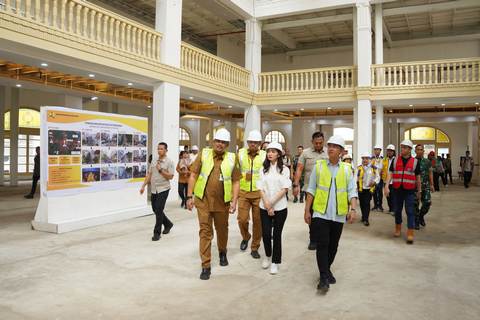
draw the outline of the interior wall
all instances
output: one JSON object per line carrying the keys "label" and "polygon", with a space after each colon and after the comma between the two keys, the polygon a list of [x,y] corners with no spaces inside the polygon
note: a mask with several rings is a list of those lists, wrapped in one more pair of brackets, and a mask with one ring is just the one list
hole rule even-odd
{"label": "interior wall", "polygon": [[217,36],[217,56],[227,60],[240,66],[245,66],[245,44],[243,41],[239,41],[227,35],[223,36]]}
{"label": "interior wall", "polygon": [[[442,43],[435,43],[417,44],[413,45],[389,48],[385,44],[384,49],[384,63],[443,59],[464,58],[476,57],[480,56],[480,40],[469,41]],[[343,47],[336,50],[327,48],[314,54],[289,56],[285,53],[264,55],[262,57],[262,72],[315,68],[353,65],[353,47]]]}

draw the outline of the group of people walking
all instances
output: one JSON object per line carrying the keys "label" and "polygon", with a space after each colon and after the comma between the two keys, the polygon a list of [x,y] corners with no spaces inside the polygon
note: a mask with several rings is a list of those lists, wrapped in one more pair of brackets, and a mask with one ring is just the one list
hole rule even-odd
{"label": "group of people walking", "polygon": [[[282,233],[288,214],[288,191],[292,187],[293,201],[305,203],[304,220],[309,228],[309,238],[308,249],[316,251],[316,257],[320,278],[316,288],[325,292],[336,282],[332,269],[345,222],[353,223],[356,219],[358,201],[360,206],[362,224],[370,226],[369,211],[383,211],[383,195],[387,198],[389,213],[395,216],[394,237],[401,237],[403,206],[407,217],[406,243],[414,243],[414,230],[426,225],[424,219],[431,205],[431,192],[434,192],[434,162],[424,157],[424,145],[415,145],[415,157],[412,156],[413,143],[405,139],[400,145],[400,154],[396,156],[395,145],[388,145],[383,159],[381,146],[375,146],[373,154],[361,154],[362,164],[355,169],[352,165],[352,158],[345,150],[344,138],[335,135],[329,138],[324,149],[325,136],[319,131],[312,135],[312,148],[298,147],[296,156],[290,162],[285,159],[286,150],[278,142],[264,143],[260,132],[255,130],[248,133],[247,144],[236,153],[229,152],[230,134],[226,129],[218,129],[215,134],[212,145],[199,151],[195,146],[195,153],[182,152],[176,168],[166,155],[167,145],[163,143],[158,144],[158,160],[150,165],[150,170],[139,192],[143,193],[149,183],[152,189],[152,207],[157,217],[152,240],[158,241],[162,234],[168,234],[174,225],[163,212],[174,171],[179,173],[179,194],[182,201],[181,206],[191,211],[196,206],[199,225],[199,250],[202,268],[199,279],[209,280],[212,268],[211,248],[215,227],[220,266],[228,266],[227,252],[229,215],[238,211],[237,220],[242,239],[239,247],[241,251],[246,251],[250,245],[250,254],[253,259],[261,259],[259,250],[263,238],[264,256],[261,266],[272,274],[279,273],[282,257]],[[471,161],[464,166],[474,169]],[[250,219],[252,226],[250,234]]]}

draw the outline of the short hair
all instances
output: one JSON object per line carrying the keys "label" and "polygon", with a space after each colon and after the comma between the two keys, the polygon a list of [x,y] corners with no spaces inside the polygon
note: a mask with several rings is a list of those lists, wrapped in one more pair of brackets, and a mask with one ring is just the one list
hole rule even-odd
{"label": "short hair", "polygon": [[314,140],[318,138],[324,138],[324,136],[323,132],[318,131],[314,133],[313,132],[312,139],[313,140]]}
{"label": "short hair", "polygon": [[158,143],[158,147],[159,146],[161,145],[165,147],[165,149],[169,150],[168,149],[168,147],[167,143],[163,142],[162,142]]}
{"label": "short hair", "polygon": [[303,145],[299,145],[299,146],[296,147],[298,148],[302,148],[303,149],[304,148]]}
{"label": "short hair", "polygon": [[418,144],[414,147],[416,148],[419,147],[423,147],[423,144]]}

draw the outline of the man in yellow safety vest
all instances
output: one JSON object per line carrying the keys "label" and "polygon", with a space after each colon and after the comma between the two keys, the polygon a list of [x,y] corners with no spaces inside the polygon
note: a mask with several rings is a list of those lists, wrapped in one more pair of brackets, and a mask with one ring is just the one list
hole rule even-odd
{"label": "man in yellow safety vest", "polygon": [[213,231],[212,222],[214,223],[217,235],[217,245],[219,252],[220,266],[227,266],[228,262],[227,257],[228,225],[229,213],[234,214],[237,203],[239,188],[240,172],[236,164],[236,154],[226,151],[230,141],[230,134],[227,130],[222,128],[217,131],[214,137],[213,148],[204,148],[190,168],[191,174],[189,181],[187,196],[187,208],[191,211],[195,204],[197,210],[200,230],[199,232],[200,240],[199,249],[202,262],[202,271],[199,279],[206,280],[210,279],[211,269],[211,244],[213,237]]}
{"label": "man in yellow safety vest", "polygon": [[[357,201],[358,196],[354,177],[350,166],[339,160],[345,147],[345,142],[343,138],[339,136],[333,136],[327,141],[328,149],[328,160],[323,159],[316,161],[315,167],[310,176],[309,183],[307,190],[307,198],[305,207],[304,220],[308,224],[314,229],[314,234],[316,238],[316,253],[317,263],[320,274],[320,280],[316,288],[324,293],[328,291],[330,284],[335,284],[336,280],[331,271],[331,267],[334,261],[344,224],[347,220],[351,223],[355,220]],[[313,215],[311,214],[310,209],[313,202]]]}
{"label": "man in yellow safety vest", "polygon": [[262,230],[260,210],[260,205],[261,195],[260,191],[257,187],[257,182],[260,176],[260,170],[262,170],[266,155],[265,151],[259,149],[262,139],[261,132],[254,130],[249,132],[247,139],[248,148],[241,148],[238,152],[239,167],[242,175],[240,182],[240,191],[238,203],[238,223],[242,237],[242,241],[239,248],[243,251],[247,249],[249,241],[252,237],[249,231],[250,208],[252,212],[252,230],[253,236],[251,247],[251,254],[254,259],[260,259],[258,251],[262,236]]}

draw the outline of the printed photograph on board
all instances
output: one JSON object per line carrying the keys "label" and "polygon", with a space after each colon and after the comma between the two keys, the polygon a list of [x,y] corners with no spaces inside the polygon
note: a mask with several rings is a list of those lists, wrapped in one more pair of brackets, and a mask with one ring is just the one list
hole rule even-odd
{"label": "printed photograph on board", "polygon": [[119,149],[118,152],[118,162],[121,163],[131,163],[133,159],[133,155],[132,151],[130,151],[123,149]]}
{"label": "printed photograph on board", "polygon": [[146,175],[146,165],[144,164],[140,165],[134,165],[133,168],[133,176],[134,178],[138,178],[145,177]]}
{"label": "printed photograph on board", "polygon": [[145,149],[141,149],[137,150],[134,150],[133,155],[133,162],[146,162],[147,156],[147,150]]}
{"label": "printed photograph on board", "polygon": [[82,168],[82,182],[87,183],[96,182],[100,181],[100,168],[96,167],[84,167],[86,168]]}
{"label": "printed photograph on board", "polygon": [[147,145],[147,137],[146,135],[136,134],[135,133],[133,143],[135,147],[146,147]]}
{"label": "printed photograph on board", "polygon": [[101,181],[105,181],[116,180],[117,178],[117,168],[114,166],[102,166],[101,169]]}
{"label": "printed photograph on board", "polygon": [[104,164],[110,164],[117,163],[117,149],[115,148],[103,148],[101,151],[101,163]]}
{"label": "printed photograph on board", "polygon": [[131,147],[132,145],[132,134],[118,134],[118,146],[123,147]]}
{"label": "printed photograph on board", "polygon": [[82,164],[99,164],[100,162],[100,150],[88,149],[83,149],[82,152]]}
{"label": "printed photograph on board", "polygon": [[100,146],[101,142],[101,134],[100,132],[90,131],[83,131],[82,134],[82,146]]}
{"label": "printed photograph on board", "polygon": [[48,130],[48,155],[81,155],[81,131],[54,130]]}
{"label": "printed photograph on board", "polygon": [[109,147],[115,146],[116,148],[117,144],[117,133],[109,132],[102,132],[101,135],[101,145],[104,146],[111,146]]}
{"label": "printed photograph on board", "polygon": [[131,166],[127,166],[121,165],[122,166],[118,166],[117,171],[118,169],[118,179],[128,179],[132,178],[132,172],[133,170]]}

